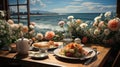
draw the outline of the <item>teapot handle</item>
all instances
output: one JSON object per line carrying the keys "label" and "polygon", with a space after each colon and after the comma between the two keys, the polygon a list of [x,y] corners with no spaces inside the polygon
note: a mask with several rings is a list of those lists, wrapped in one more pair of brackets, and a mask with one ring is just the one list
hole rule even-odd
{"label": "teapot handle", "polygon": [[30,38],[28,43],[31,47],[32,46],[33,40],[31,39]]}

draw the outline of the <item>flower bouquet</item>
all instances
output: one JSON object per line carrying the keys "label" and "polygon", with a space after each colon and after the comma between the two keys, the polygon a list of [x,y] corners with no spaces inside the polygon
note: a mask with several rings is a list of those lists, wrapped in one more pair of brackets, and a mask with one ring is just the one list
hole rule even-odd
{"label": "flower bouquet", "polygon": [[[64,21],[65,22],[67,26],[65,27],[67,27],[67,31],[68,31],[72,34],[72,38],[74,39],[76,38],[80,38],[82,43],[85,43],[83,44],[88,43],[103,44],[107,44],[105,45],[104,46],[108,45],[106,46],[110,46],[117,43],[118,45],[118,43],[120,44],[119,40],[120,42],[120,19],[116,17],[112,17],[112,13],[109,11],[105,13],[103,14],[98,15],[100,16],[95,17],[93,22],[83,21],[80,19],[74,19],[74,17],[73,16],[69,16],[67,17],[69,18]],[[63,21],[58,23],[60,24],[59,25],[62,27]]]}
{"label": "flower bouquet", "polygon": [[29,38],[29,39],[33,37],[34,37],[35,34],[34,29],[34,25],[30,24],[29,29],[28,26],[21,24],[23,23],[16,24],[18,23],[14,23],[14,21],[10,19],[7,21],[6,21],[4,17],[5,17],[5,15],[3,11],[0,11],[0,46],[1,48],[6,45],[7,46],[11,44],[12,43],[13,43],[18,39],[22,37]]}

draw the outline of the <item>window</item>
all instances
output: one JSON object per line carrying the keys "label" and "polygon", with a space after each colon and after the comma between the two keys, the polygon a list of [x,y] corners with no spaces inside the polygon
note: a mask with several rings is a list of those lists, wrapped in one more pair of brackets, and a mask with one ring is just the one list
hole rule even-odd
{"label": "window", "polygon": [[85,21],[87,20],[91,22],[95,20],[93,19],[101,13],[104,13],[108,11],[110,11],[115,14],[114,15],[116,14],[116,0],[108,0],[110,1],[104,0],[84,0],[86,1],[82,0],[30,0],[30,9],[31,17],[30,21],[36,22],[36,23],[40,29],[45,29],[43,30],[48,29],[46,30],[50,29],[55,30],[59,28],[58,23],[61,20],[67,19],[67,17],[71,15],[74,16],[75,19],[81,19]]}
{"label": "window", "polygon": [[57,24],[60,20],[67,19],[68,16],[71,15],[72,15],[77,19],[79,18],[86,21],[87,20],[91,21],[94,20],[94,17],[98,16],[99,13],[103,13],[107,11],[111,11],[115,13],[116,13],[116,5],[118,0],[111,0],[107,1],[101,0],[100,1],[98,0],[88,1],[90,0],[83,1],[85,0],[59,0],[61,1],[55,0],[8,0],[9,2],[9,6],[8,4],[10,11],[10,18],[14,19],[16,23],[17,22],[22,22],[23,24],[27,24],[27,21],[29,26],[29,22],[36,22],[37,26],[41,29],[47,30],[51,29],[54,30],[59,28],[59,26]]}
{"label": "window", "polygon": [[30,21],[29,16],[29,0],[8,0],[9,14],[10,18],[14,20],[14,22],[18,23],[22,23],[26,25],[29,25]]}

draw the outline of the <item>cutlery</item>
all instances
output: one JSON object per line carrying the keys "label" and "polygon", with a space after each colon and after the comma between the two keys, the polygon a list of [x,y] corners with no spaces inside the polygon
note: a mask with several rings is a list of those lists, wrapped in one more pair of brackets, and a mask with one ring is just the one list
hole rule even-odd
{"label": "cutlery", "polygon": [[97,56],[100,52],[96,50],[98,49],[94,48],[93,49],[95,52],[95,56],[94,56],[86,61],[84,64],[85,65],[87,65],[97,58]]}

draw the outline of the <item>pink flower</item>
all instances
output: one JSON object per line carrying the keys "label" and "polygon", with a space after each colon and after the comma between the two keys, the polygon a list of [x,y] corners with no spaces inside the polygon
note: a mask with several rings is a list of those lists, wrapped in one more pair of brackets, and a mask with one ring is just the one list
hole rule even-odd
{"label": "pink flower", "polygon": [[45,34],[45,39],[50,40],[55,36],[55,33],[52,31],[47,31]]}
{"label": "pink flower", "polygon": [[27,33],[29,29],[28,30],[28,26],[23,26],[22,31],[23,33]]}
{"label": "pink flower", "polygon": [[120,22],[119,19],[113,19],[109,21],[108,24],[108,28],[113,31],[115,31],[119,30],[120,26]]}
{"label": "pink flower", "polygon": [[93,26],[97,26],[98,24],[99,23],[95,21],[93,24]]}
{"label": "pink flower", "polygon": [[14,24],[14,21],[10,19],[8,21],[9,24]]}
{"label": "pink flower", "polygon": [[79,20],[78,18],[76,21],[77,24],[80,24],[81,22],[80,18]]}
{"label": "pink flower", "polygon": [[35,26],[35,22],[30,22],[30,26],[31,25]]}
{"label": "pink flower", "polygon": [[101,21],[98,25],[98,27],[102,28],[105,27],[104,21]]}
{"label": "pink flower", "polygon": [[61,27],[63,27],[65,23],[64,21],[61,21],[57,24]]}
{"label": "pink flower", "polygon": [[87,43],[88,39],[87,37],[83,37],[82,39],[82,43],[85,43],[83,44]]}
{"label": "pink flower", "polygon": [[37,33],[36,38],[36,39],[41,40],[43,39],[43,34],[41,33]]}
{"label": "pink flower", "polygon": [[18,30],[20,26],[18,25],[20,24],[11,24],[10,26],[12,30]]}

